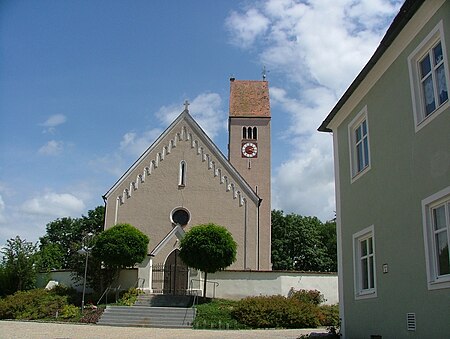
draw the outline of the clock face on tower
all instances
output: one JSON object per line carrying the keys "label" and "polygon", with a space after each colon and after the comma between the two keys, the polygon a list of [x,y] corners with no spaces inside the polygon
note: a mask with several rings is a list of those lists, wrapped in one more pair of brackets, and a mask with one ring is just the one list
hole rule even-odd
{"label": "clock face on tower", "polygon": [[253,158],[257,157],[257,143],[247,142],[246,143],[242,143],[242,149],[241,147],[242,157],[247,158]]}

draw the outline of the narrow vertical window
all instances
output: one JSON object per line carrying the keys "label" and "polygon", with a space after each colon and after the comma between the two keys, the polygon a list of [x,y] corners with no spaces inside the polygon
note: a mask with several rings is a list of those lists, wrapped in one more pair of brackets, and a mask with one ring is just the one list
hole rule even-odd
{"label": "narrow vertical window", "polygon": [[252,139],[253,138],[252,135],[252,128],[250,127],[248,127],[247,132],[248,136],[247,134],[248,139]]}
{"label": "narrow vertical window", "polygon": [[257,140],[257,127],[253,127],[253,139]]}
{"label": "narrow vertical window", "polygon": [[374,288],[374,262],[373,241],[373,237],[369,237],[360,241],[360,259],[361,271],[360,282],[361,290],[368,290]]}
{"label": "narrow vertical window", "polygon": [[449,249],[449,238],[447,221],[446,210],[446,203],[440,206],[432,209],[432,218],[434,238],[435,248],[435,256],[436,268],[437,276],[442,276],[450,274]]}
{"label": "narrow vertical window", "polygon": [[422,207],[426,261],[428,289],[431,290],[445,288],[450,288],[450,252],[449,248],[450,244],[450,185],[442,190],[423,200],[422,201]]}
{"label": "narrow vertical window", "polygon": [[368,166],[369,162],[368,136],[367,129],[367,121],[365,120],[355,129],[355,137],[356,157],[356,161],[357,173],[361,172],[364,168]]}
{"label": "narrow vertical window", "polygon": [[179,180],[178,185],[181,187],[185,187],[186,185],[186,163],[184,160],[180,162],[179,175]]}
{"label": "narrow vertical window", "polygon": [[358,233],[353,236],[354,246],[354,269],[355,295],[356,299],[365,298],[376,297],[376,276],[375,253],[374,227],[372,226]]}
{"label": "narrow vertical window", "polygon": [[352,180],[354,180],[361,174],[370,168],[370,159],[369,136],[369,129],[367,117],[367,107],[365,107],[353,120],[349,125],[350,162],[351,162],[351,172]]}
{"label": "narrow vertical window", "polygon": [[247,139],[247,129],[248,128],[244,127],[242,129],[242,137],[243,139]]}

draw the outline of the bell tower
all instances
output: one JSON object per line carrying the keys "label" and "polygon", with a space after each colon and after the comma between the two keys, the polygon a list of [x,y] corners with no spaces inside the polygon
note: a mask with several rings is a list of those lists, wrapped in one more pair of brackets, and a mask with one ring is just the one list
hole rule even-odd
{"label": "bell tower", "polygon": [[[229,134],[228,157],[230,162],[253,189],[261,199],[258,211],[257,250],[257,268],[262,270],[271,269],[271,160],[270,123],[271,119],[268,81],[260,81],[238,80],[230,78],[229,128]],[[261,238],[261,234],[266,235]]]}

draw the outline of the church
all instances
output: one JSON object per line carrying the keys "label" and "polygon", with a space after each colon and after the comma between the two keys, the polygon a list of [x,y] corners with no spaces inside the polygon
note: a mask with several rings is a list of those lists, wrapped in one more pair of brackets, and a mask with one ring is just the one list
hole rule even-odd
{"label": "church", "polygon": [[182,112],[106,193],[104,197],[106,205],[105,230],[119,223],[129,223],[150,237],[147,259],[139,265],[138,271],[141,287],[152,292],[172,293],[185,290],[198,272],[185,267],[178,256],[180,239],[193,226],[210,222],[227,227],[237,244],[237,260],[227,269],[231,270],[262,271],[271,270],[271,152],[270,127],[271,117],[268,82],[241,80],[230,78],[230,91],[228,129],[229,134],[227,158],[218,148],[189,113],[187,101]]}

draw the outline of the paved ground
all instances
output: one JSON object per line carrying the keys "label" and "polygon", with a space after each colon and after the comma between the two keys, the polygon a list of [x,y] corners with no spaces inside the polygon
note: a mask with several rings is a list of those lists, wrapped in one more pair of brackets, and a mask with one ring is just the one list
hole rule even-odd
{"label": "paved ground", "polygon": [[62,339],[69,338],[118,338],[122,339],[135,338],[150,338],[155,339],[178,338],[186,339],[191,338],[229,338],[238,339],[259,338],[263,339],[282,338],[296,339],[303,334],[307,334],[311,332],[326,332],[322,329],[306,330],[299,329],[291,330],[230,330],[226,331],[212,330],[170,329],[143,328],[116,327],[93,325],[70,324],[32,322],[5,321],[0,321],[0,338],[19,338],[23,339],[30,338]]}

